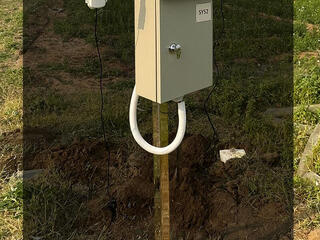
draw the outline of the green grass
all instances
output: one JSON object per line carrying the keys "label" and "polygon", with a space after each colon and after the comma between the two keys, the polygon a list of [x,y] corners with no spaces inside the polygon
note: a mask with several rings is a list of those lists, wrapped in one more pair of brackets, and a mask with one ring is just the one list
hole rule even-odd
{"label": "green grass", "polygon": [[[294,100],[295,106],[301,106],[294,112],[294,122],[298,124],[303,124],[313,126],[320,122],[320,112],[312,112],[307,109],[310,104],[320,104],[319,71],[319,56],[318,52],[320,48],[320,34],[319,30],[320,16],[317,1],[307,0],[294,1],[295,16],[294,29],[294,49],[295,53],[294,62]],[[296,207],[295,213],[296,217],[297,231],[309,231],[312,229],[320,227],[320,191],[319,187],[296,176],[294,179],[295,199]],[[305,130],[300,130],[296,129],[294,136],[294,153],[295,157],[294,164],[295,170],[299,163],[299,157],[303,151],[308,139],[308,135]],[[319,167],[320,160],[318,156],[318,146],[314,151],[314,155],[310,162],[310,169],[320,174]],[[312,54],[300,54],[307,51],[314,53]],[[310,24],[316,24],[311,30]]]}
{"label": "green grass", "polygon": [[[74,65],[70,59],[66,58],[60,63],[53,63],[39,64],[38,69],[43,75],[49,77],[55,74],[61,72],[66,72],[71,74],[76,77],[87,76],[98,78],[99,76],[99,64],[98,60],[95,55],[94,57],[85,57],[83,64],[78,65]],[[119,67],[115,66],[108,66],[103,73],[103,77],[122,77],[127,75],[127,73]]]}
{"label": "green grass", "polygon": [[295,15],[295,20],[297,20],[312,24],[320,24],[320,11],[318,7],[319,6],[319,2],[316,0],[298,0],[300,1],[295,1],[294,7]]}
{"label": "green grass", "polygon": [[294,123],[299,124],[303,124],[311,126],[315,126],[314,125],[319,123],[320,121],[320,112],[313,112],[309,110],[307,105],[300,105],[294,112]]}
{"label": "green grass", "polygon": [[315,172],[320,175],[320,143],[319,143],[314,147],[313,152],[312,166],[311,169]]}
{"label": "green grass", "polygon": [[0,25],[3,26],[0,31],[0,109],[0,133],[7,131],[11,131],[17,128],[21,127],[22,109],[22,72],[20,64],[15,63],[19,60],[19,54],[22,48],[22,0],[16,0],[12,1],[4,0],[2,2],[3,6],[0,10]]}
{"label": "green grass", "polygon": [[[320,49],[320,33],[319,29],[320,19],[320,12],[318,7],[319,2],[315,0],[300,0],[294,2],[294,14],[295,18],[294,29],[294,35],[295,51],[297,52],[314,51]],[[313,29],[311,29],[306,25],[314,24]]]}
{"label": "green grass", "polygon": [[294,26],[294,48],[296,52],[300,52],[313,51],[319,50],[320,46],[320,31],[316,29],[310,30],[308,30],[306,24],[297,22]]}
{"label": "green grass", "polygon": [[23,189],[23,185],[21,179],[20,181],[18,180],[8,191],[4,191],[0,197],[0,211],[3,212],[5,211],[14,213],[15,217],[21,217],[22,215],[22,209]]}
{"label": "green grass", "polygon": [[16,55],[16,51],[21,50],[22,42],[22,26],[21,28],[22,20],[22,0],[2,0],[1,3],[3,6],[0,11],[0,22],[1,26],[0,35],[0,47],[1,51],[0,58],[0,62],[3,64],[7,62],[8,60],[12,59],[12,55]]}
{"label": "green grass", "polygon": [[[87,6],[83,2],[75,1],[65,1],[64,6],[70,16],[67,21],[59,20],[55,22],[55,31],[60,34],[64,35],[66,39],[73,37],[85,38],[89,40],[93,41],[92,34],[94,20],[95,10],[89,10]],[[99,32],[102,37],[107,35],[118,35],[122,33],[132,33],[133,29],[133,1],[125,1],[115,0],[115,1],[108,3],[108,7],[99,10],[100,17],[99,18],[100,22],[98,23],[99,27]]]}
{"label": "green grass", "polygon": [[[253,12],[257,12],[264,13],[269,15],[278,16],[284,19],[291,19],[292,17],[292,12],[291,14],[292,9],[292,5],[290,0],[273,0],[259,1],[251,2],[248,5],[248,1],[244,0],[239,0],[241,1],[237,1],[236,5],[245,9],[249,10]],[[232,4],[233,1],[228,1],[225,3]]]}
{"label": "green grass", "polygon": [[13,240],[22,239],[22,218],[23,208],[22,210],[23,204],[23,187],[22,178],[14,176],[9,179],[1,179],[0,182],[0,240]]}
{"label": "green grass", "polygon": [[295,72],[294,85],[295,83],[294,100],[295,104],[302,104],[307,105],[319,103],[320,95],[320,56],[316,57],[307,57],[299,58],[295,59]]}
{"label": "green grass", "polygon": [[[34,127],[49,126],[60,134],[66,136],[70,135],[71,138],[77,136],[78,134],[88,136],[92,135],[97,136],[101,136],[99,127],[100,115],[100,98],[98,92],[93,92],[83,93],[80,95],[76,93],[65,96],[63,94],[55,93],[48,94],[44,97],[39,96],[27,101],[31,103],[25,110],[26,119],[25,124],[29,127]],[[123,93],[121,97],[114,92],[108,91],[105,99],[106,103],[104,112],[106,123],[106,129],[107,133],[115,137],[129,136],[129,132],[127,112],[127,106],[130,92]],[[112,104],[112,101],[117,101],[118,105],[116,106]],[[126,94],[127,98],[122,97]]]}
{"label": "green grass", "polygon": [[[22,0],[1,0],[0,23],[1,27],[0,32],[0,137],[2,138],[2,133],[11,131],[22,127],[22,67],[19,62],[20,54],[22,47]],[[14,177],[7,179],[0,178],[0,240],[12,240],[21,239],[22,231],[22,180]],[[7,176],[6,169],[8,165],[13,164],[7,161],[12,161],[17,157],[21,156],[21,145],[15,143],[5,142],[1,139],[0,140],[0,176]]]}

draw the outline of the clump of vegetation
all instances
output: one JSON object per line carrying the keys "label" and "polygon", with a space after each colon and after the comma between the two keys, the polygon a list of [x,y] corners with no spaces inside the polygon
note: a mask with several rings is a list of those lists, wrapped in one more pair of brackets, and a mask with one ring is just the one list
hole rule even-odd
{"label": "clump of vegetation", "polygon": [[295,61],[295,65],[294,91],[294,100],[295,104],[299,105],[303,104],[304,105],[316,104],[319,103],[320,95],[320,54],[316,57],[297,57]]}
{"label": "clump of vegetation", "polygon": [[15,175],[8,179],[1,179],[0,182],[0,239],[13,240],[22,239],[22,231],[23,209],[23,185],[22,178]]}
{"label": "clump of vegetation", "polygon": [[[295,203],[296,209],[295,213],[296,219],[296,231],[307,230],[307,231],[311,229],[318,228],[320,227],[320,187],[313,184],[298,177],[294,178],[295,199]],[[305,215],[309,216],[306,219]]]}
{"label": "clump of vegetation", "polygon": [[294,111],[294,123],[297,124],[303,124],[313,126],[318,123],[319,123],[320,119],[320,112],[318,112],[310,111],[308,105],[300,105],[302,106],[297,106]]}
{"label": "clump of vegetation", "polygon": [[312,161],[313,165],[312,167],[315,172],[319,175],[320,175],[320,143],[318,143],[315,147],[313,151],[313,157]]}

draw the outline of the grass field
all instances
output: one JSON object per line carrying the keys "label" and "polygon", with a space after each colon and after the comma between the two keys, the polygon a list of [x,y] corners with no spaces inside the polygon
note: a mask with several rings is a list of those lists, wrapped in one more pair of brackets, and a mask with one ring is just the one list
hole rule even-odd
{"label": "grass field", "polygon": [[[20,53],[22,48],[22,0],[15,0],[11,1],[5,0],[1,0],[0,19],[1,30],[0,31],[0,135],[3,139],[2,133],[13,131],[22,127],[22,58]],[[0,183],[0,239],[21,239],[22,233],[22,184],[21,179],[17,180],[13,177],[10,179],[1,178]],[[4,170],[5,166],[4,159],[20,158],[21,163],[22,146],[12,143],[3,144],[1,141],[0,150],[0,175]]]}
{"label": "grass field", "polygon": [[[294,2],[294,17],[293,40],[291,34],[291,9],[283,7],[290,5],[291,0],[273,1],[256,1],[248,5],[248,0],[233,1],[226,0],[224,5],[226,22],[226,32],[217,49],[217,61],[221,71],[221,76],[209,104],[210,112],[217,124],[218,129],[225,129],[233,134],[226,134],[222,131],[222,146],[236,145],[246,147],[250,153],[273,152],[282,152],[283,167],[290,178],[290,170],[291,150],[292,136],[290,130],[291,116],[281,125],[275,127],[269,119],[261,116],[264,111],[272,107],[301,106],[294,114],[294,123],[315,126],[320,121],[320,112],[310,112],[306,106],[320,103],[320,12],[315,10],[319,4],[317,0],[299,0]],[[30,48],[34,40],[41,43],[42,23],[33,20],[33,14],[37,11],[43,15],[51,17],[48,26],[44,25],[44,31],[48,30],[57,39],[61,39],[65,42],[73,42],[75,37],[84,50],[93,53],[84,59],[76,58],[74,53],[68,53],[60,60],[41,44],[37,47],[37,51],[53,58],[34,67],[30,62],[24,70],[24,83],[27,90],[24,95],[24,124],[31,128],[46,127],[60,144],[70,144],[75,138],[100,137],[100,129],[96,128],[99,121],[99,95],[91,89],[97,90],[97,85],[83,86],[82,82],[97,77],[97,61],[95,55],[92,20],[94,15],[82,1],[39,1],[25,5],[25,20],[41,25],[32,27],[41,30],[35,31],[26,29],[25,48]],[[0,173],[4,176],[0,182],[0,239],[22,239],[22,179],[16,176],[8,176],[7,160],[21,159],[22,146],[15,141],[6,141],[6,134],[22,127],[22,0],[0,0],[2,6],[0,13],[0,46],[0,159]],[[133,41],[133,5],[131,1],[114,0],[108,3],[108,7],[101,11],[99,26],[99,34],[101,40],[105,67],[104,77],[111,79],[106,84],[106,129],[113,142],[133,151],[136,146],[130,134],[127,117],[127,106],[134,82],[133,65],[134,54]],[[298,177],[294,177],[295,237],[302,240],[312,230],[320,227],[320,188],[302,180]],[[59,184],[54,176],[53,179],[41,179],[42,183],[36,188],[24,186],[31,194],[38,190],[44,194],[42,199],[29,198],[34,208],[33,213],[40,212],[38,208],[42,200],[54,203],[48,212],[52,218],[38,228],[34,224],[35,234],[54,234],[55,220],[61,215],[53,209],[66,201],[73,211],[81,211],[81,205],[77,198],[68,191],[68,183]],[[186,101],[188,108],[188,134],[201,133],[207,137],[212,135],[202,109],[202,104],[209,90],[205,90],[200,93],[187,96]],[[281,184],[262,180],[257,177],[251,181],[253,195],[257,188],[265,190],[260,193],[266,199],[273,197],[282,199],[284,191]],[[309,134],[304,131],[294,128],[294,138],[295,170]],[[142,129],[143,133],[150,134],[151,124],[150,112],[152,106],[146,101],[142,101],[141,106],[145,111],[140,113],[139,119],[146,123]],[[320,164],[319,147],[316,147],[312,167],[320,175]],[[52,17],[50,11],[57,6],[64,9],[63,16]],[[71,229],[60,227],[59,231],[72,239],[77,239]],[[176,114],[170,114],[170,127],[174,133],[176,119]],[[216,21],[216,29],[221,29],[221,21]],[[42,150],[29,147],[23,150],[28,151]],[[57,84],[59,91],[49,87],[53,84]],[[56,75],[58,80],[50,80],[51,75]],[[74,79],[82,80],[75,84]],[[59,191],[58,197],[52,197]],[[50,9],[42,7],[47,4]],[[215,16],[219,20],[219,12]],[[65,76],[71,80],[66,82]],[[174,105],[169,106],[174,111]]]}
{"label": "grass field", "polygon": [[1,51],[0,56],[0,76],[1,80],[0,89],[0,104],[1,126],[0,133],[11,131],[21,127],[22,110],[22,59],[19,53],[22,48],[22,1],[8,1],[4,0],[0,2],[5,6],[0,11],[0,21],[1,26],[0,39],[1,39],[0,46]]}

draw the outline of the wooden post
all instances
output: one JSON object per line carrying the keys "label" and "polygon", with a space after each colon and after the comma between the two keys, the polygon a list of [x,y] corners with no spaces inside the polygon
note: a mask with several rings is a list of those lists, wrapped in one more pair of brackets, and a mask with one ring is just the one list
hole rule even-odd
{"label": "wooden post", "polygon": [[[155,240],[170,240],[170,206],[169,183],[169,168],[168,155],[159,156],[155,155],[154,158],[154,179],[155,189],[154,206],[155,210],[154,212],[155,234]],[[162,147],[168,145],[168,103],[162,104],[153,103],[153,141],[155,146]]]}

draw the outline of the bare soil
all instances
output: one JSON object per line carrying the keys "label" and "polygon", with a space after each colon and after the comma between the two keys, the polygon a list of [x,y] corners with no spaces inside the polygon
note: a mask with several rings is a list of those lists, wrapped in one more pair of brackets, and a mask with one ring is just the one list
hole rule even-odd
{"label": "bare soil", "polygon": [[[250,190],[245,181],[247,177],[256,174],[249,169],[247,159],[236,159],[226,164],[211,158],[207,152],[208,142],[202,135],[193,135],[186,138],[179,149],[170,156],[171,228],[173,239],[223,239],[228,240],[235,239],[278,239],[287,235],[290,228],[290,217],[284,204],[276,201],[265,201],[261,199],[250,200]],[[91,214],[90,221],[79,223],[79,228],[89,228],[105,226],[110,226],[111,239],[133,239],[137,234],[143,239],[153,239],[153,198],[154,194],[153,173],[153,156],[142,151],[131,153],[118,149],[111,152],[110,174],[111,180],[110,197],[106,193],[107,165],[107,155],[102,141],[96,140],[76,141],[69,146],[56,146],[39,154],[25,166],[30,169],[45,168],[55,168],[62,172],[67,180],[73,182],[75,192],[82,188],[90,197],[86,204]],[[112,197],[116,200],[116,208],[107,207]]]}

